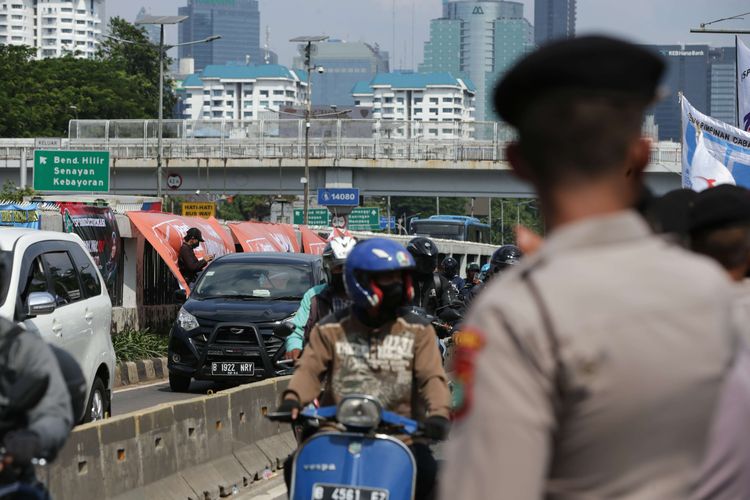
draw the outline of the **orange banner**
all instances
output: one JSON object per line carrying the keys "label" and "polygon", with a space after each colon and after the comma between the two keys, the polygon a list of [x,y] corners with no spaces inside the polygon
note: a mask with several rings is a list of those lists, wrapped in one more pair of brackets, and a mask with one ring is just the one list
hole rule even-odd
{"label": "orange banner", "polygon": [[304,251],[304,253],[318,255],[322,254],[327,243],[326,240],[321,237],[315,232],[306,226],[300,225],[299,229],[302,235],[302,240]]}
{"label": "orange banner", "polygon": [[278,224],[255,222],[240,222],[238,223],[228,223],[229,227],[235,239],[241,246],[244,252],[286,252],[299,253],[300,249],[294,229],[290,224]]}
{"label": "orange banner", "polygon": [[187,230],[193,227],[199,228],[205,241],[195,249],[196,256],[200,258],[209,255],[216,257],[234,252],[234,244],[231,238],[214,217],[207,219],[188,217],[165,213],[145,212],[126,212],[129,219],[163,259],[177,279],[182,287],[189,290],[186,282],[179,271],[177,263],[179,250]]}

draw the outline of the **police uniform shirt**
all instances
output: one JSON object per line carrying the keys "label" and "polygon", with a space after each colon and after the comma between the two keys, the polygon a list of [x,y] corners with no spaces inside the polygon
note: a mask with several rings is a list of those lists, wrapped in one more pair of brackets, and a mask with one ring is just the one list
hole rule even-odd
{"label": "police uniform shirt", "polygon": [[725,272],[710,260],[682,250],[651,234],[645,222],[632,210],[566,225],[554,231],[540,251],[489,284],[489,292],[479,296],[465,324],[476,340],[465,343],[475,349],[473,371],[462,375],[469,386],[460,389],[465,399],[447,449],[441,480],[442,498],[547,499],[585,499],[674,500],[687,498],[697,476],[720,387],[730,364],[736,336],[729,313],[732,289]]}

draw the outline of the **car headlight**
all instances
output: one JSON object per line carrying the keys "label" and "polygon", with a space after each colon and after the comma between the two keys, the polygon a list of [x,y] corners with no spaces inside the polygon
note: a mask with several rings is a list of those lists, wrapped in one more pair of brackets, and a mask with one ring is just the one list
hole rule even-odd
{"label": "car headlight", "polygon": [[196,317],[187,311],[183,307],[179,311],[177,319],[179,325],[183,330],[188,331],[194,330],[200,326],[198,321]]}
{"label": "car headlight", "polygon": [[354,395],[345,397],[339,404],[337,410],[337,420],[346,427],[362,429],[372,429],[377,427],[380,422],[382,407],[380,403],[374,398],[367,396]]}

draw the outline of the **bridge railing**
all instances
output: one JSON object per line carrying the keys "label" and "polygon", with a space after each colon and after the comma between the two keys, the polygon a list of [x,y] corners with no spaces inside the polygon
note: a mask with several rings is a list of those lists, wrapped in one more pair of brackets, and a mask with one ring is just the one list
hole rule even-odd
{"label": "bridge railing", "polygon": [[[512,130],[503,124],[492,122],[440,122],[369,120],[321,120],[312,120],[309,135],[309,155],[313,159],[350,160],[364,159],[389,161],[503,161],[505,144],[514,137]],[[187,158],[242,159],[303,159],[305,155],[305,132],[303,120],[275,120],[233,121],[228,120],[206,121],[165,120],[163,128],[163,157],[167,159]],[[85,150],[109,150],[113,159],[155,159],[158,151],[158,122],[154,120],[71,120],[69,126],[69,137],[62,142],[62,148]],[[652,163],[679,170],[682,149],[678,143],[661,142],[655,143],[652,153]],[[33,149],[35,139],[0,139],[0,161],[20,158],[23,152]]]}

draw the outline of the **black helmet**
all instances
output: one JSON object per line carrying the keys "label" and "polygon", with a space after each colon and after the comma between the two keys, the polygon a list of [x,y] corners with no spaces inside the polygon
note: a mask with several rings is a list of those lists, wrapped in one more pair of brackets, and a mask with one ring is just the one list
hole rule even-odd
{"label": "black helmet", "polygon": [[475,262],[471,262],[473,263],[469,263],[466,270],[468,271],[466,272],[476,272],[476,273],[480,272],[480,268],[481,269],[479,264]]}
{"label": "black helmet", "polygon": [[458,261],[454,258],[449,256],[444,259],[441,264],[441,267],[444,275],[449,278],[452,278],[458,274],[459,270],[459,265]]}
{"label": "black helmet", "polygon": [[489,274],[492,275],[496,274],[510,266],[518,264],[523,255],[520,249],[514,245],[503,245],[493,253],[490,259],[490,270]]}
{"label": "black helmet", "polygon": [[434,242],[428,238],[424,237],[415,237],[407,244],[407,249],[413,257],[416,263],[415,272],[422,275],[432,274],[436,269],[438,261],[438,249]]}

